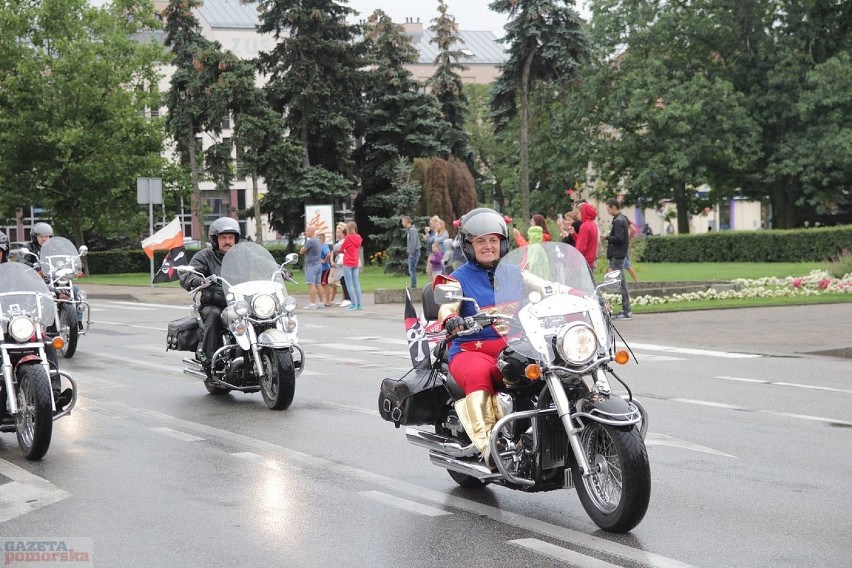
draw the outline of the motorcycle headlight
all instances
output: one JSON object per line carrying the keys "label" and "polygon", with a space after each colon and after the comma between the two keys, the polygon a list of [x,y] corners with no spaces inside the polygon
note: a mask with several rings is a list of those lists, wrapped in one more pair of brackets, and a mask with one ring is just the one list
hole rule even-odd
{"label": "motorcycle headlight", "polygon": [[258,294],[252,301],[252,310],[257,317],[262,318],[268,318],[274,315],[276,310],[276,302],[273,296],[266,294]]}
{"label": "motorcycle headlight", "polygon": [[28,317],[24,317],[20,316],[12,319],[9,325],[9,333],[15,341],[22,343],[28,342],[35,334],[35,324],[33,320]]}
{"label": "motorcycle headlight", "polygon": [[77,291],[77,299],[82,302],[82,301],[86,301],[88,296],[87,292],[84,290],[80,289],[78,290]]}
{"label": "motorcycle headlight", "polygon": [[589,362],[594,356],[598,347],[596,335],[591,327],[584,323],[578,322],[564,326],[558,333],[556,344],[557,350],[560,356],[567,362],[574,365],[579,365]]}
{"label": "motorcycle headlight", "polygon": [[291,296],[288,296],[284,299],[283,304],[284,310],[288,312],[294,312],[297,306],[297,302],[295,298]]}
{"label": "motorcycle headlight", "polygon": [[234,307],[235,313],[239,316],[245,316],[250,312],[250,307],[248,303],[244,300],[240,300],[234,303]]}

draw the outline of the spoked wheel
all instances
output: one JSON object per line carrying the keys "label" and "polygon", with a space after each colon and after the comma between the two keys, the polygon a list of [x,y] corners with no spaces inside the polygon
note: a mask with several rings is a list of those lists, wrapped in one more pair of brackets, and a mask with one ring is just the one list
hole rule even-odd
{"label": "spoked wheel", "polygon": [[59,332],[64,341],[64,345],[61,350],[61,352],[64,358],[72,358],[76,350],[79,334],[77,315],[75,310],[72,304],[63,304],[60,306],[59,323]]}
{"label": "spoked wheel", "polygon": [[49,379],[45,370],[40,364],[27,364],[18,369],[18,380],[17,403],[19,411],[15,418],[18,442],[27,460],[40,460],[47,452],[51,441],[53,421],[51,399],[51,388]]}
{"label": "spoked wheel", "polygon": [[587,425],[580,435],[582,448],[593,472],[591,476],[583,476],[575,461],[572,471],[575,486],[582,504],[587,513],[598,526],[608,531],[620,533],[629,531],[640,522],[646,513],[650,497],[650,471],[646,448],[636,427],[625,430],[594,422]]}
{"label": "spoked wheel", "polygon": [[265,403],[271,410],[282,410],[288,408],[293,401],[295,389],[295,366],[291,355],[288,351],[265,348],[261,350],[261,363],[264,370],[264,375],[260,381],[261,392]]}

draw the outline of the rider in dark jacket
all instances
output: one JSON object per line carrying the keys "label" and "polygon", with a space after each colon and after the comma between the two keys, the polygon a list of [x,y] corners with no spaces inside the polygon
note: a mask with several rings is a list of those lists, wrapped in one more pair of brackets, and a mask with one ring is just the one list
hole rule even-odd
{"label": "rider in dark jacket", "polygon": [[[199,311],[202,319],[202,340],[196,354],[207,372],[210,373],[212,358],[216,351],[223,346],[221,314],[226,305],[223,288],[219,282],[213,282],[201,292],[201,306]],[[208,233],[211,247],[200,251],[193,256],[189,264],[193,268],[205,276],[221,275],[222,258],[240,239],[241,234],[238,222],[230,217],[222,217],[211,223]],[[180,278],[181,286],[190,291],[203,283],[203,277],[186,271]]]}
{"label": "rider in dark jacket", "polygon": [[9,243],[8,238],[4,232],[0,231],[0,263],[4,263],[8,261],[9,249]]}

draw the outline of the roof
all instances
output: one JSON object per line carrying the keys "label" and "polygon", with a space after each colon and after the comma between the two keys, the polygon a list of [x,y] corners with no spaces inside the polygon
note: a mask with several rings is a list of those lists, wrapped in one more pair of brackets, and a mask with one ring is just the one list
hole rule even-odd
{"label": "roof", "polygon": [[[460,30],[457,35],[465,43],[452,45],[452,49],[469,52],[473,57],[459,59],[459,63],[463,65],[493,65],[505,63],[508,57],[502,46],[491,31],[468,31]],[[411,33],[412,41],[419,54],[418,64],[433,64],[439,52],[437,44],[430,42],[436,35],[427,29],[420,32]]]}
{"label": "roof", "polygon": [[208,24],[212,29],[245,29],[254,30],[260,24],[256,3],[245,4],[239,0],[204,0],[202,5],[198,9],[198,13]]}

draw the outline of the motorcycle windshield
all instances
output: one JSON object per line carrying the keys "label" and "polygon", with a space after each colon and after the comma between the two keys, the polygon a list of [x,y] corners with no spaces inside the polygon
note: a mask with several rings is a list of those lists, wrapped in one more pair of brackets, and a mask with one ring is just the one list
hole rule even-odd
{"label": "motorcycle windshield", "polygon": [[236,294],[249,295],[260,293],[267,293],[274,294],[279,291],[286,296],[286,289],[279,265],[267,249],[253,242],[239,242],[223,256],[221,276],[225,281],[223,288],[226,295],[232,292]]}
{"label": "motorcycle windshield", "polygon": [[36,320],[40,319],[45,326],[53,325],[55,315],[53,297],[44,281],[35,270],[21,263],[2,263],[0,267],[0,311],[4,320],[8,320],[14,317],[25,315]]}
{"label": "motorcycle windshield", "polygon": [[67,270],[67,273],[61,276],[73,276],[82,271],[82,263],[77,249],[71,241],[63,237],[51,237],[41,248],[39,257],[42,270],[45,274],[54,275],[59,275],[57,272]]}
{"label": "motorcycle windshield", "polygon": [[495,299],[499,312],[517,317],[517,324],[523,328],[515,326],[509,336],[522,337],[521,341],[512,344],[513,348],[534,359],[539,359],[548,351],[546,338],[554,334],[564,325],[573,321],[592,323],[599,318],[590,316],[590,311],[599,311],[594,278],[584,257],[573,247],[561,242],[544,242],[530,245],[512,250],[500,261],[495,271]]}

